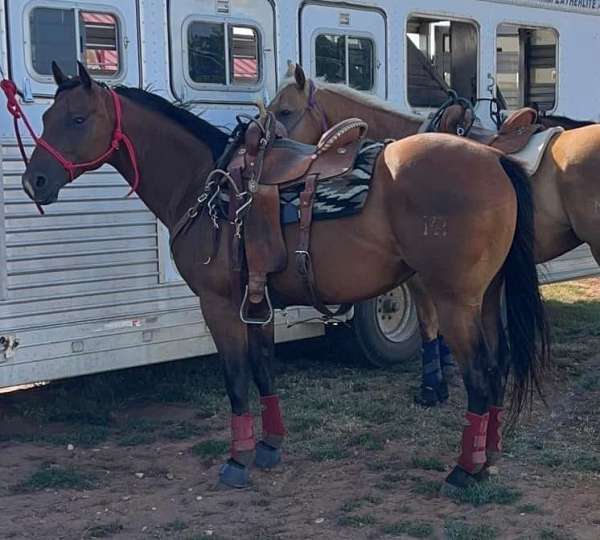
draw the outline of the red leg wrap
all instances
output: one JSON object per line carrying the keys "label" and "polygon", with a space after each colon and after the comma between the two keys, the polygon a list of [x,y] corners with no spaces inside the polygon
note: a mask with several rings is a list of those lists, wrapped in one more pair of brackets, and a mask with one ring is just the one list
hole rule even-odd
{"label": "red leg wrap", "polygon": [[502,428],[504,417],[503,408],[499,407],[491,406],[489,412],[489,421],[487,435],[487,442],[486,446],[487,450],[500,453],[502,450]]}
{"label": "red leg wrap", "polygon": [[504,417],[503,408],[499,407],[491,406],[489,410],[489,421],[487,433],[487,439],[486,448],[488,455],[488,462],[492,454],[496,459],[502,451],[502,428]]}
{"label": "red leg wrap", "polygon": [[241,454],[250,452],[255,449],[254,420],[252,415],[249,413],[240,416],[236,415],[232,415],[231,420],[231,429],[232,437],[231,454],[233,459],[239,458]]}
{"label": "red leg wrap", "polygon": [[465,418],[470,423],[463,429],[462,446],[462,452],[458,460],[458,465],[470,474],[474,474],[481,471],[486,461],[486,440],[489,417],[489,412],[481,416],[467,411]]}
{"label": "red leg wrap", "polygon": [[262,407],[262,423],[263,435],[273,435],[283,437],[286,433],[279,403],[279,399],[277,395],[273,395],[269,396],[262,396],[260,399]]}

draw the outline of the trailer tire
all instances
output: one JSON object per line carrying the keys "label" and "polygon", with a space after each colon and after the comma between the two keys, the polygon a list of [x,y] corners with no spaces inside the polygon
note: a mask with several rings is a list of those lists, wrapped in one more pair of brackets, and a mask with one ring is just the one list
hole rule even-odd
{"label": "trailer tire", "polygon": [[405,284],[383,295],[360,303],[354,306],[353,328],[357,343],[360,348],[364,361],[370,365],[383,368],[401,364],[411,361],[420,353],[422,343],[415,305]]}

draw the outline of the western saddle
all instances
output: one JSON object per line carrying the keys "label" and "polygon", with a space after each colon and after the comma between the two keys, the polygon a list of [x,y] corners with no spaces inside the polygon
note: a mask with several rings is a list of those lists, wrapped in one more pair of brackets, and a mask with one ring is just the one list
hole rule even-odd
{"label": "western saddle", "polygon": [[[512,154],[518,152],[524,148],[534,134],[544,129],[542,125],[537,123],[538,115],[536,109],[526,107],[515,111],[508,116],[497,132],[475,127],[466,130],[467,137],[497,149],[506,154]],[[446,108],[441,117],[437,130],[446,133],[457,133],[464,125],[473,126],[473,111],[460,104],[455,104]]]}
{"label": "western saddle", "polygon": [[[351,172],[367,130],[367,124],[360,119],[352,118],[341,122],[325,132],[316,146],[307,145],[284,138],[285,130],[275,119],[271,112],[263,120],[249,119],[248,123],[236,131],[216,168],[208,177],[203,193],[176,226],[171,236],[171,244],[206,208],[213,223],[213,255],[218,249],[218,218],[224,218],[234,225],[234,234],[230,241],[232,253],[232,276],[235,281],[234,290],[240,292],[240,318],[247,324],[267,324],[273,320],[274,312],[267,285],[267,274],[282,271],[287,267],[287,252],[280,219],[280,189],[304,184],[300,196],[298,244],[295,251],[297,268],[313,306],[328,317],[337,316],[350,309],[350,305],[341,306],[334,314],[322,301],[314,276],[310,253],[310,233],[314,200],[317,183]],[[247,284],[243,284],[242,271],[244,256],[247,273]],[[205,264],[213,260],[211,255]]]}

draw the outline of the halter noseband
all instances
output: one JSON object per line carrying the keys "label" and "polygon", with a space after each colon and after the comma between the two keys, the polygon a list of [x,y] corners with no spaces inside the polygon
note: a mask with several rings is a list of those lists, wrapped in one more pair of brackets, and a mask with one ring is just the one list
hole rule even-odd
{"label": "halter noseband", "polygon": [[[64,157],[60,151],[55,148],[43,138],[36,135],[30,123],[22,109],[16,97],[18,90],[13,81],[5,79],[0,82],[0,87],[4,92],[7,98],[7,109],[14,119],[15,132],[23,160],[27,166],[29,161],[26,155],[19,130],[18,120],[22,120],[36,145],[47,151],[69,174],[69,182],[73,181],[78,175],[106,163],[110,156],[120,148],[121,143],[125,144],[134,173],[134,178],[128,196],[136,191],[140,182],[140,175],[134,147],[130,139],[122,130],[122,110],[120,98],[112,88],[106,88],[111,96],[114,108],[115,118],[115,125],[109,148],[97,158],[89,161],[76,163]],[[39,205],[38,209],[43,213]]]}

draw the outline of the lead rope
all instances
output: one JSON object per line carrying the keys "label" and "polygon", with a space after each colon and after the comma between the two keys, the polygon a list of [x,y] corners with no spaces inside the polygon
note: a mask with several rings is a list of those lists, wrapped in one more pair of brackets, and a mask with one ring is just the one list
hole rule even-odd
{"label": "lead rope", "polygon": [[[7,110],[13,117],[13,124],[18,147],[23,161],[27,167],[29,163],[29,160],[26,154],[19,127],[19,120],[22,119],[29,132],[33,134],[33,130],[28,120],[25,116],[16,97],[18,93],[17,87],[13,81],[4,78],[0,83],[0,87],[4,93],[7,99]],[[40,215],[44,215],[45,213],[41,205],[37,203],[34,203]]]}

